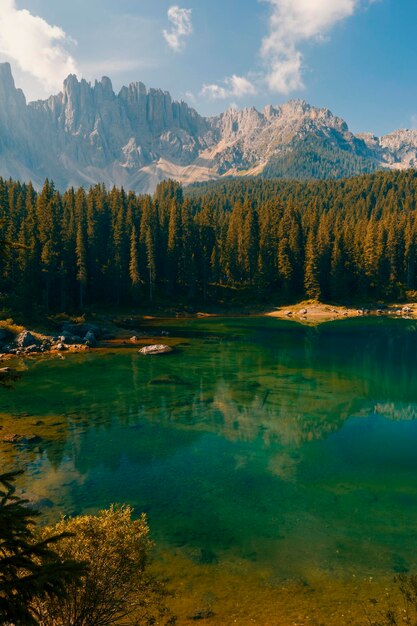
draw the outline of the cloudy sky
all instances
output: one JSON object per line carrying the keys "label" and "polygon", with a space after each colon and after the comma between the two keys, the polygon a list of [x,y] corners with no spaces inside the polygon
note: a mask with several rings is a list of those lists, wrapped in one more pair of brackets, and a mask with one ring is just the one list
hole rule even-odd
{"label": "cloudy sky", "polygon": [[380,134],[402,127],[417,127],[417,0],[183,0],[70,0],[0,0],[0,61],[11,61],[17,85],[23,88],[29,99],[44,97],[59,91],[63,80],[70,72],[90,80],[106,75],[111,78],[116,90],[128,82],[141,79],[146,85],[168,89],[175,98],[186,100],[204,114],[214,114],[232,105],[239,107],[280,103],[290,98],[303,98],[315,105],[328,107],[346,119],[353,131],[368,130]]}

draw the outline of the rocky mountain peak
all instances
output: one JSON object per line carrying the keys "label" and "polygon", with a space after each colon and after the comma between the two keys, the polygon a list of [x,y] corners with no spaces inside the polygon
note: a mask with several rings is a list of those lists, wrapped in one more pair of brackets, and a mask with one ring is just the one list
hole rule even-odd
{"label": "rocky mountain peak", "polygon": [[313,107],[309,103],[302,99],[291,99],[279,107],[281,110],[292,111],[296,114],[300,114],[302,115],[310,111]]}
{"label": "rocky mountain peak", "polygon": [[5,62],[0,64],[0,83],[6,88],[15,89],[15,84],[10,64],[11,63]]}
{"label": "rocky mountain peak", "polygon": [[218,178],[224,175],[255,175],[305,177],[345,176],[386,167],[392,168],[417,167],[417,131],[400,130],[381,138],[367,134],[356,136],[350,132],[345,122],[328,109],[314,107],[303,100],[292,100],[280,105],[268,105],[261,112],[253,107],[241,109],[231,108],[216,117],[204,118],[184,102],[173,101],[169,93],[160,89],[148,89],[142,82],[132,82],[115,94],[110,77],[91,83],[74,75],[67,76],[61,92],[44,101],[26,103],[23,92],[15,87],[10,65],[4,62],[0,67],[0,175],[35,181],[39,186],[46,177],[53,178],[62,190],[69,185],[87,185],[103,182],[110,186],[119,185],[139,191],[152,192],[158,182],[167,177],[173,177],[184,183]]}
{"label": "rocky mountain peak", "polygon": [[381,140],[381,144],[385,146],[389,146],[395,148],[402,148],[406,146],[408,147],[410,146],[417,147],[417,129],[400,129],[382,137]]}
{"label": "rocky mountain peak", "polygon": [[138,103],[147,96],[147,89],[145,85],[141,82],[132,82],[127,86],[123,86],[119,92],[118,97],[128,102],[133,103]]}
{"label": "rocky mountain peak", "polygon": [[94,86],[94,90],[95,96],[98,101],[113,101],[116,97],[116,96],[113,90],[113,86],[109,77],[103,76],[101,80],[95,82]]}
{"label": "rocky mountain peak", "polygon": [[0,101],[3,105],[0,110],[0,116],[1,114],[1,109],[3,110],[9,106],[14,105],[20,108],[21,107],[26,105],[26,97],[21,89],[16,88],[10,64],[5,62],[0,64]]}

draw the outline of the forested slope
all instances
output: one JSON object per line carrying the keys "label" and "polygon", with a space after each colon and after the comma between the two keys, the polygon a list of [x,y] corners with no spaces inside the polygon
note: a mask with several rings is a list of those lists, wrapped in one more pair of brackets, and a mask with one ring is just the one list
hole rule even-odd
{"label": "forested slope", "polygon": [[254,300],[276,302],[308,297],[340,301],[356,298],[398,298],[417,287],[417,172],[380,173],[338,181],[294,182],[277,180],[235,179],[221,183],[195,186],[184,195],[181,187],[173,181],[161,183],[153,197],[98,186],[59,193],[48,180],[38,195],[32,186],[0,179],[0,219],[4,222],[3,237],[21,245],[2,262],[1,291],[8,304],[27,312],[37,305],[54,310],[109,304],[144,304],[159,297],[192,302],[215,301],[246,290]]}

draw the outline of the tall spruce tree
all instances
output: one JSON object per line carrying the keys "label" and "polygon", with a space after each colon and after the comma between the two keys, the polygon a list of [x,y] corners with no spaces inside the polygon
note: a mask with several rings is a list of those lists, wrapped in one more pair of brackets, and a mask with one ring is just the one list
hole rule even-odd
{"label": "tall spruce tree", "polygon": [[140,283],[139,256],[138,241],[136,228],[133,224],[130,241],[130,252],[129,273],[131,284],[134,291]]}
{"label": "tall spruce tree", "polygon": [[83,223],[80,221],[77,228],[76,245],[76,256],[77,278],[79,286],[79,305],[81,309],[84,307],[84,300],[88,277],[87,270],[87,256],[85,240],[85,236],[83,230]]}
{"label": "tall spruce tree", "polygon": [[308,235],[305,254],[306,256],[304,281],[305,285],[305,292],[308,298],[315,299],[319,299],[321,295],[321,291],[319,279],[319,268],[316,238],[312,230]]}

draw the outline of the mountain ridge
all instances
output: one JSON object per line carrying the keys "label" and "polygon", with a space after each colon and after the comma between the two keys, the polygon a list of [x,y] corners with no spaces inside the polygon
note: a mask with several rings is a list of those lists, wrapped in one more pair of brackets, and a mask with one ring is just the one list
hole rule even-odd
{"label": "mountain ridge", "polygon": [[61,92],[46,99],[27,103],[23,91],[15,86],[10,64],[3,62],[0,66],[0,175],[26,181],[31,180],[38,188],[46,177],[53,178],[59,188],[100,183],[121,186],[139,192],[152,192],[163,178],[175,178],[184,184],[214,180],[227,176],[261,175],[266,177],[315,178],[336,178],[383,169],[403,169],[417,166],[417,131],[401,129],[380,138],[368,133],[353,135],[344,120],[332,114],[329,109],[314,107],[302,100],[293,100],[278,106],[268,105],[260,112],[254,107],[239,110],[230,108],[220,115],[205,118],[186,103],[173,100],[169,92],[158,89],[147,89],[142,82],[134,82],[115,93],[110,79],[106,77],[91,83],[72,75],[68,76]]}

